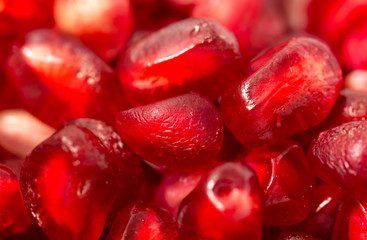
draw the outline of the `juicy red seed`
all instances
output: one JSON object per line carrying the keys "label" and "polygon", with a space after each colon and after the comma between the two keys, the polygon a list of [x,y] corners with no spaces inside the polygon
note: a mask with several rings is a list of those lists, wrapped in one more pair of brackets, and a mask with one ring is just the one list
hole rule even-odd
{"label": "juicy red seed", "polygon": [[155,201],[158,206],[169,211],[173,216],[177,216],[178,210],[181,203],[184,198],[195,188],[202,177],[203,173],[173,173],[166,176],[163,180],[156,192],[155,197]]}
{"label": "juicy red seed", "polygon": [[54,9],[56,26],[61,30],[77,36],[88,46],[104,59],[109,60],[113,60],[125,45],[133,27],[133,19],[130,1],[122,0],[104,0],[96,2],[92,1],[76,0],[71,1],[67,0],[56,0]]}
{"label": "juicy red seed", "polygon": [[138,202],[126,208],[118,214],[108,235],[107,240],[154,240],[158,239],[165,240],[174,240],[178,238],[177,228],[177,224],[171,215],[163,210],[154,205],[141,202]]}
{"label": "juicy red seed", "polygon": [[229,86],[241,79],[241,57],[237,41],[233,34],[215,22],[209,19],[189,18],[170,25],[158,31],[153,33],[137,42],[128,48],[125,55],[120,59],[119,68],[119,76],[124,88],[125,92],[130,100],[137,105],[145,104],[191,91],[196,91],[211,99],[215,99]]}
{"label": "juicy red seed", "polygon": [[308,158],[311,165],[315,172],[316,176],[328,183],[335,184],[343,188],[346,192],[359,199],[367,199],[367,162],[365,157],[367,149],[367,121],[356,121],[343,124],[334,128],[325,131],[321,133],[316,137],[311,146],[308,153]]}
{"label": "juicy red seed", "polygon": [[335,240],[343,239],[354,240],[362,240],[367,238],[367,217],[366,213],[367,209],[367,202],[361,202],[357,200],[350,198],[346,198],[341,205],[337,216],[335,222],[332,239]]}
{"label": "juicy red seed", "polygon": [[276,145],[258,147],[250,150],[238,159],[252,167],[258,176],[261,187],[263,191],[262,206],[263,220],[263,224],[269,226],[281,226],[297,224],[306,218],[311,208],[312,200],[312,187],[315,182],[308,166],[305,155],[302,148],[297,142],[289,140],[279,141]]}
{"label": "juicy red seed", "polygon": [[336,186],[325,183],[320,183],[315,189],[313,193],[313,205],[309,215],[298,227],[300,229],[316,237],[320,237],[322,239],[331,239],[334,224],[336,216],[339,210],[340,205],[347,196],[347,194],[338,187]]}
{"label": "juicy red seed", "polygon": [[333,127],[345,123],[353,121],[359,121],[367,119],[367,92],[363,92],[350,89],[343,89],[340,94],[337,100],[333,109],[328,117],[325,121],[327,121],[328,126]]}
{"label": "juicy red seed", "polygon": [[301,232],[287,232],[282,234],[275,240],[318,240],[318,239],[308,234]]}
{"label": "juicy red seed", "polygon": [[223,124],[219,113],[213,104],[205,98],[195,93],[190,93],[167,99],[151,104],[126,110],[118,113],[116,117],[116,127],[123,141],[136,153],[153,164],[168,170],[187,171],[197,170],[206,166],[213,162],[219,151],[222,144],[223,136]]}
{"label": "juicy red seed", "polygon": [[308,148],[314,138],[321,132],[344,123],[354,121],[367,120],[367,93],[354,90],[350,89],[341,90],[338,98],[332,110],[326,119],[316,126],[301,133],[296,136],[296,139],[300,141],[304,145],[305,149],[309,149]]}
{"label": "juicy red seed", "polygon": [[12,170],[5,165],[0,164],[0,225],[0,240],[8,236],[24,233],[32,224],[32,220],[27,211],[24,205],[23,199],[20,190],[18,181],[16,176]]}
{"label": "juicy red seed", "polygon": [[251,73],[236,87],[225,93],[222,98],[221,107],[223,118],[229,129],[244,146],[255,146],[265,142],[273,142],[279,139],[288,137],[305,130],[321,122],[329,113],[336,100],[342,85],[342,77],[340,68],[337,61],[327,46],[318,40],[310,37],[293,37],[293,38],[276,46],[253,61],[250,67]]}
{"label": "juicy red seed", "polygon": [[225,240],[240,239],[261,239],[262,232],[261,227],[261,205],[259,184],[255,172],[248,167],[237,163],[225,163],[212,170],[195,189],[185,198],[180,207],[178,218],[179,229],[181,233],[189,239],[221,239]]}
{"label": "juicy red seed", "polygon": [[25,161],[21,171],[20,184],[27,208],[50,239],[98,239],[102,232],[107,215],[117,195],[119,187],[119,182],[115,168],[106,149],[98,138],[88,130],[75,126],[65,126],[33,150],[31,154]]}
{"label": "juicy red seed", "polygon": [[[66,120],[82,117],[90,117],[108,121],[111,124],[116,112],[126,107],[126,102],[121,96],[121,86],[112,69],[78,40],[70,36],[52,30],[42,29],[29,32],[21,42],[13,46],[13,50],[7,62],[7,73],[9,78],[16,87],[21,96],[25,101],[31,111],[42,120],[53,126],[57,126],[61,123]],[[54,110],[59,114],[53,114]]]}
{"label": "juicy red seed", "polygon": [[72,125],[88,129],[96,136],[98,137],[112,157],[111,159],[117,167],[120,183],[120,188],[118,196],[111,210],[111,214],[108,219],[108,223],[111,223],[117,211],[121,210],[121,208],[126,206],[130,202],[137,198],[143,179],[143,171],[139,157],[130,150],[111,126],[101,121],[93,119],[88,119],[78,119],[65,122],[61,128],[65,126]]}

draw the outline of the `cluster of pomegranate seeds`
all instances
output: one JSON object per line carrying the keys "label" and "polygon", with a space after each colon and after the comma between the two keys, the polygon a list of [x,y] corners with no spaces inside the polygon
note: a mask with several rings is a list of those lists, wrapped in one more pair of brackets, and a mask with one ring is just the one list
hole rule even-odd
{"label": "cluster of pomegranate seeds", "polygon": [[82,41],[104,59],[107,60],[114,60],[122,50],[126,43],[133,28],[133,16],[130,1],[122,0],[113,0],[93,1],[75,0],[71,1],[67,0],[55,0],[55,6],[54,11],[56,24],[59,29],[79,37]]}
{"label": "cluster of pomegranate seeds", "polygon": [[200,18],[190,18],[172,24],[138,41],[127,49],[125,54],[120,60],[118,65],[119,77],[124,87],[124,92],[130,101],[137,105],[145,104],[194,90],[214,100],[220,96],[226,88],[240,79],[242,67],[241,62],[241,56],[237,40],[234,35],[222,26],[213,20]]}
{"label": "cluster of pomegranate seeds", "polygon": [[[124,108],[128,105],[122,96],[121,88],[112,68],[85,46],[77,39],[64,33],[49,29],[40,29],[29,32],[13,46],[12,52],[9,57],[7,63],[7,74],[9,79],[16,88],[30,111],[42,120],[53,126],[57,126],[66,120],[83,117],[91,117],[103,120],[113,124],[114,115],[119,110]],[[49,114],[56,111],[60,114]]]}
{"label": "cluster of pomegranate seeds", "polygon": [[312,188],[314,184],[314,180],[309,169],[302,147],[296,142],[289,140],[284,140],[274,145],[255,148],[252,149],[243,156],[239,156],[238,160],[252,167],[256,173],[260,182],[260,186],[263,191],[262,207],[263,217],[263,224],[267,226],[287,226],[297,224],[306,218],[310,210],[312,202]]}
{"label": "cluster of pomegranate seeds", "polygon": [[66,240],[262,240],[367,240],[367,68],[367,2],[357,0],[65,0],[0,0],[0,175],[0,240]]}

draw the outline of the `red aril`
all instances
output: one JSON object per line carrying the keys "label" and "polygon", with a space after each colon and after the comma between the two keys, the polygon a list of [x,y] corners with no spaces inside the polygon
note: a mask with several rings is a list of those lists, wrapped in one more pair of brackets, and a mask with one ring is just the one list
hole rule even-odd
{"label": "red aril", "polygon": [[130,101],[137,105],[141,105],[187,92],[191,91],[195,91],[214,100],[229,86],[240,79],[242,74],[241,57],[237,41],[233,34],[211,19],[189,18],[170,25],[141,39],[141,40],[130,46],[120,60],[118,68],[119,73],[119,77],[123,85],[125,93]]}
{"label": "red aril", "polygon": [[260,190],[258,180],[256,175],[250,167],[236,163],[225,163],[210,171],[190,194],[182,202],[178,215],[178,222],[180,232],[185,239],[209,239],[224,240],[245,239],[260,240],[262,235],[261,225],[261,209]]}
{"label": "red aril", "polygon": [[315,189],[313,193],[313,204],[310,212],[306,219],[300,224],[297,228],[322,239],[331,239],[331,237],[336,216],[339,210],[340,205],[347,196],[347,194],[338,187],[330,184],[324,183],[320,183]]}
{"label": "red aril", "polygon": [[305,131],[294,137],[301,142],[305,149],[308,149],[313,139],[321,132],[344,123],[355,121],[367,120],[367,93],[346,88],[346,89],[341,90],[338,98],[332,110],[326,119],[316,126]]}
{"label": "red aril", "polygon": [[267,226],[286,226],[297,224],[306,218],[310,211],[312,203],[312,188],[315,183],[302,148],[297,142],[289,140],[284,140],[270,146],[264,146],[251,149],[241,156],[238,159],[253,168],[259,179],[261,189],[263,190],[262,202],[263,224]]}
{"label": "red aril", "polygon": [[287,32],[285,22],[278,10],[277,4],[279,5],[278,1],[256,0],[258,1],[244,0],[234,0],[230,1],[224,0],[199,0],[201,1],[196,1],[191,14],[195,17],[204,17],[212,19],[216,21],[234,33],[239,42],[244,59],[249,60],[251,59],[262,50],[267,47],[275,41],[279,40]]}
{"label": "red aril", "polygon": [[157,166],[168,170],[181,171],[196,171],[209,165],[214,161],[220,149],[223,139],[223,124],[219,113],[215,106],[207,99],[196,93],[189,93],[146,105],[119,112],[116,117],[116,127],[118,132],[125,143],[136,153],[151,163]]}
{"label": "red aril", "polygon": [[312,37],[304,36],[298,36],[282,43],[269,50],[254,60],[250,66],[250,73],[235,87],[225,93],[222,98],[221,109],[223,118],[228,128],[244,146],[255,146],[267,142],[271,142],[290,137],[319,123],[326,118],[335,102],[342,86],[342,76],[340,67],[327,45]]}
{"label": "red aril", "polygon": [[119,213],[115,220],[108,236],[106,240],[173,240],[178,239],[177,224],[171,215],[153,204],[149,204],[141,202],[138,202],[129,206]]}
{"label": "red aril", "polygon": [[143,170],[140,162],[140,158],[130,150],[111,126],[99,120],[84,118],[86,119],[78,119],[65,122],[62,127],[71,125],[76,126],[90,130],[95,136],[97,136],[107,150],[111,157],[111,160],[117,168],[120,184],[119,193],[108,218],[108,224],[112,223],[116,213],[129,203],[137,198],[142,184],[143,184]]}
{"label": "red aril", "polygon": [[165,177],[157,190],[155,194],[155,201],[159,207],[163,208],[170,212],[173,216],[177,216],[178,210],[181,203],[184,198],[195,188],[202,177],[203,173],[171,173]]}
{"label": "red aril", "polygon": [[355,121],[340,125],[334,128],[324,131],[317,136],[310,147],[308,154],[308,160],[317,177],[318,177],[326,182],[340,186],[343,189],[349,194],[359,199],[367,199],[367,150],[366,146],[367,138],[367,121]]}
{"label": "red aril", "polygon": [[119,182],[117,170],[107,150],[99,139],[87,129],[71,125],[58,130],[55,134],[34,149],[31,154],[25,161],[21,171],[20,184],[27,208],[50,239],[99,239],[103,229],[107,215],[118,193],[119,187]]}
{"label": "red aril", "polygon": [[367,205],[366,202],[362,202],[351,198],[346,198],[341,205],[337,216],[335,222],[332,238],[334,240],[344,239],[353,240],[362,240],[367,238],[367,220],[366,209]]}
{"label": "red aril", "polygon": [[107,121],[112,124],[115,112],[126,107],[126,103],[123,97],[121,97],[121,87],[112,69],[90,50],[86,47],[77,39],[68,35],[63,34],[53,30],[43,29],[28,32],[20,43],[15,44],[7,63],[7,73],[9,78],[16,87],[21,96],[25,101],[32,113],[47,123],[53,126],[57,126],[65,120],[82,117],[91,117]]}
{"label": "red aril", "polygon": [[32,220],[27,211],[24,205],[23,199],[21,194],[17,177],[11,169],[4,165],[0,163],[0,227],[0,239],[3,239],[8,236],[24,233],[32,224]]}
{"label": "red aril", "polygon": [[54,12],[56,25],[61,30],[77,36],[88,46],[92,49],[105,60],[112,60],[116,58],[118,53],[124,48],[127,41],[133,28],[133,15],[131,5],[129,0],[107,0],[93,1],[75,0],[71,1],[67,0],[55,0]]}

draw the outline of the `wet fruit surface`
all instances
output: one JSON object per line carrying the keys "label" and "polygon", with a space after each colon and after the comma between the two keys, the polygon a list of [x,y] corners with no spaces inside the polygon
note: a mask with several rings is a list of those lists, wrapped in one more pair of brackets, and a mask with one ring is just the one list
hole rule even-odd
{"label": "wet fruit surface", "polygon": [[[25,37],[22,43],[13,46],[13,50],[7,62],[7,72],[9,77],[19,93],[26,103],[32,113],[47,123],[53,126],[57,126],[65,120],[81,117],[92,117],[113,123],[114,114],[118,111],[127,106],[124,99],[120,97],[121,93],[121,87],[112,69],[90,50],[83,45],[78,39],[53,30],[43,29],[29,32]],[[57,115],[49,114],[50,111],[59,111]]]}
{"label": "wet fruit surface", "polygon": [[249,167],[236,163],[224,163],[211,171],[196,188],[196,189],[185,198],[181,205],[178,216],[179,229],[186,239],[193,239],[195,235],[199,239],[224,239],[228,240],[235,239],[240,239],[244,236],[254,240],[261,239],[261,211],[260,190],[256,174]]}
{"label": "wet fruit surface", "polygon": [[236,87],[225,93],[222,99],[221,108],[224,120],[230,130],[244,146],[255,146],[265,142],[271,142],[281,138],[286,138],[305,130],[321,122],[329,113],[339,93],[342,82],[341,71],[335,58],[328,47],[318,40],[310,37],[295,37],[274,47],[253,61],[250,67],[251,73]]}
{"label": "wet fruit surface", "polygon": [[252,149],[246,154],[238,159],[247,164],[254,169],[258,177],[263,194],[262,201],[263,224],[267,226],[279,226],[294,225],[305,219],[311,209],[312,199],[312,189],[314,180],[308,165],[302,148],[297,142],[288,140],[286,141],[281,141],[274,145],[261,147]]}
{"label": "wet fruit surface", "polygon": [[59,131],[32,151],[31,155],[26,159],[21,172],[20,185],[28,209],[50,239],[98,239],[102,232],[107,215],[117,195],[119,183],[116,170],[114,169],[107,151],[98,138],[89,131],[73,126],[66,126]]}
{"label": "wet fruit surface", "polygon": [[140,107],[133,108],[125,111],[119,112],[116,117],[116,125],[118,132],[123,140],[134,151],[143,158],[156,165],[165,169],[182,171],[197,170],[204,167],[214,161],[220,149],[223,139],[223,124],[219,113],[213,104],[197,93],[189,93]]}
{"label": "wet fruit surface", "polygon": [[152,204],[142,203],[144,202],[138,202],[128,207],[119,213],[112,227],[109,235],[106,239],[111,240],[154,240],[158,239],[167,240],[173,240],[177,239],[178,235],[177,230],[177,225],[172,216],[167,212],[166,212]]}
{"label": "wet fruit surface", "polygon": [[5,165],[0,163],[0,224],[0,238],[4,238],[16,234],[21,234],[25,232],[27,228],[31,226],[32,222],[31,218],[26,210],[20,190],[18,181],[16,176],[12,170]]}
{"label": "wet fruit surface", "polygon": [[338,185],[348,193],[359,199],[367,199],[366,189],[367,173],[365,165],[367,164],[366,157],[366,145],[367,137],[366,133],[367,125],[367,121],[357,121],[346,123],[321,133],[316,137],[311,146],[308,154],[308,158],[315,173],[319,178],[327,182]]}
{"label": "wet fruit surface", "polygon": [[363,0],[97,0],[0,0],[0,240],[278,240],[363,240],[367,238],[366,221],[367,177],[366,149],[367,143],[367,2]]}
{"label": "wet fruit surface", "polygon": [[366,203],[351,198],[347,198],[349,199],[344,200],[341,206],[337,215],[332,238],[334,240],[341,239],[358,240],[367,239],[367,224],[366,207]]}
{"label": "wet fruit surface", "polygon": [[137,105],[142,105],[162,99],[191,91],[196,91],[212,99],[216,99],[229,86],[240,79],[241,75],[241,56],[237,41],[233,34],[211,19],[190,18],[170,25],[142,39],[129,47],[119,64],[119,76],[124,88],[125,93],[131,101]]}

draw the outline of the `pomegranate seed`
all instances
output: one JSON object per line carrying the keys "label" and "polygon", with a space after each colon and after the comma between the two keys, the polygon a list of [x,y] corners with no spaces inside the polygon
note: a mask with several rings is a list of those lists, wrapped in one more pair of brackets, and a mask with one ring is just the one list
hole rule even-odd
{"label": "pomegranate seed", "polygon": [[133,151],[145,159],[157,166],[168,170],[185,171],[197,170],[206,166],[213,162],[219,151],[222,144],[223,136],[223,124],[219,113],[213,104],[199,94],[193,93],[186,94],[147,105],[126,110],[118,113],[116,117],[116,125],[118,132],[123,140]]}
{"label": "pomegranate seed", "polygon": [[107,240],[129,240],[127,239],[136,240],[154,240],[158,239],[167,240],[173,240],[177,239],[178,235],[177,230],[177,225],[172,216],[166,212],[152,204],[147,204],[142,202],[138,202],[128,207],[119,213],[115,220],[113,225],[107,238]]}
{"label": "pomegranate seed", "polygon": [[77,36],[88,46],[92,49],[104,59],[107,60],[111,60],[115,59],[117,55],[124,47],[132,30],[133,24],[133,16],[130,1],[122,0],[111,0],[93,1],[75,0],[71,1],[67,0],[55,0],[55,6],[54,10],[56,23],[59,28],[64,31]]}
{"label": "pomegranate seed", "polygon": [[367,162],[364,157],[365,143],[367,140],[367,121],[356,121],[343,124],[334,128],[325,131],[321,133],[316,137],[311,146],[308,153],[308,158],[311,165],[315,172],[316,176],[328,183],[335,184],[343,188],[346,192],[359,199],[367,199],[367,193],[366,189],[367,183]]}
{"label": "pomegranate seed", "polygon": [[0,238],[2,239],[6,237],[11,235],[24,233],[32,224],[32,220],[25,208],[24,204],[20,190],[18,181],[16,176],[12,170],[6,166],[0,163],[0,229]]}
{"label": "pomegranate seed", "polygon": [[170,25],[142,39],[131,46],[126,50],[126,54],[121,59],[118,67],[120,79],[124,87],[125,93],[130,101],[137,105],[141,105],[145,104],[194,90],[214,100],[229,86],[240,79],[241,75],[241,57],[237,41],[234,35],[217,23],[209,19],[190,18]]}
{"label": "pomegranate seed", "polygon": [[75,120],[69,121],[63,124],[63,126],[67,126],[72,125],[88,129],[96,136],[97,136],[112,157],[111,159],[117,167],[119,179],[120,179],[120,188],[118,196],[112,208],[111,209],[107,224],[111,224],[115,216],[115,214],[129,203],[138,197],[139,190],[143,180],[143,171],[139,157],[130,150],[122,141],[119,135],[115,131],[115,130],[104,122],[92,119],[77,119]]}
{"label": "pomegranate seed", "polygon": [[260,185],[263,191],[262,207],[263,219],[263,224],[269,226],[282,226],[293,225],[298,223],[305,219],[310,211],[312,202],[312,188],[315,183],[308,166],[305,155],[302,148],[296,141],[286,140],[271,146],[264,146],[252,149],[244,155],[238,158],[242,161],[252,167],[255,171],[259,179]]}
{"label": "pomegranate seed", "polygon": [[155,194],[155,201],[158,206],[169,211],[173,216],[177,216],[178,210],[181,203],[184,198],[195,188],[202,177],[202,173],[173,173],[166,176],[157,190]]}
{"label": "pomegranate seed", "polygon": [[33,150],[30,156],[26,159],[22,168],[20,179],[20,185],[25,200],[26,206],[50,239],[98,239],[102,232],[107,215],[117,195],[119,187],[118,175],[107,151],[98,138],[86,129],[71,125],[63,128],[58,131],[51,137]]}
{"label": "pomegranate seed", "polygon": [[323,131],[347,122],[365,120],[367,119],[367,93],[365,92],[356,91],[351,89],[345,89],[341,90],[338,98],[331,112],[325,120],[316,126],[301,133],[294,137],[300,141],[306,150],[308,149],[311,143],[316,136]]}
{"label": "pomegranate seed", "polygon": [[309,233],[316,237],[323,239],[331,239],[331,237],[335,220],[337,214],[341,203],[347,197],[346,193],[336,186],[325,183],[321,183],[315,188],[314,193],[313,205],[309,215],[298,227],[305,232]]}
{"label": "pomegranate seed", "polygon": [[179,228],[185,238],[183,239],[224,239],[228,240],[237,239],[261,239],[262,232],[261,229],[261,209],[260,190],[256,174],[248,167],[237,163],[224,163],[211,171],[195,189],[182,202],[178,215],[178,220]]}
{"label": "pomegranate seed", "polygon": [[[120,110],[126,107],[126,103],[121,96],[120,85],[118,81],[115,77],[112,69],[87,48],[78,40],[70,36],[52,30],[42,29],[29,32],[26,36],[23,43],[14,45],[12,53],[8,60],[7,70],[8,76],[28,105],[32,113],[47,123],[53,126],[57,126],[65,120],[81,117],[90,117],[105,120],[111,123],[115,113]],[[57,109],[58,114],[49,114]]]}
{"label": "pomegranate seed", "polygon": [[336,100],[342,85],[342,77],[340,68],[337,61],[326,45],[316,39],[309,37],[294,37],[271,49],[253,61],[250,67],[252,72],[236,87],[225,93],[222,98],[221,107],[223,118],[229,129],[244,146],[255,146],[267,142],[273,142],[279,139],[288,137],[305,130],[321,122],[329,113]]}
{"label": "pomegranate seed", "polygon": [[343,239],[354,240],[362,240],[367,238],[367,226],[366,203],[351,198],[347,198],[341,205],[337,216],[335,222],[332,239],[335,240]]}

